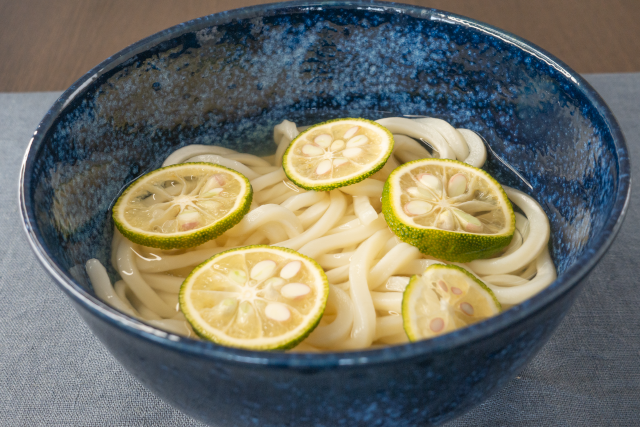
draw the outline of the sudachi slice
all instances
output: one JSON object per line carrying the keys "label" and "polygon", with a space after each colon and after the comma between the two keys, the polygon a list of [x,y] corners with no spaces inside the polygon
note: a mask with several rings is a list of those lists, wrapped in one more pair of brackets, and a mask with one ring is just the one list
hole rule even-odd
{"label": "sudachi slice", "polygon": [[164,249],[185,248],[194,247],[218,236],[239,222],[249,210],[252,198],[252,188],[246,177],[235,171],[222,166],[209,163],[185,163],[169,166],[155,170],[140,177],[129,186],[118,199],[113,209],[113,219],[116,226],[123,235],[133,242],[146,246]]}
{"label": "sudachi slice", "polygon": [[500,184],[485,171],[454,160],[429,158],[409,162],[395,169],[388,178],[383,189],[382,208],[385,219],[393,232],[402,240],[417,247],[422,253],[444,260],[456,262],[465,262],[493,256],[506,247],[512,239],[515,228],[515,217],[512,206]]}
{"label": "sudachi slice", "polygon": [[393,137],[387,129],[376,123],[365,119],[346,118],[328,121],[311,127],[302,132],[292,142],[283,156],[283,167],[288,178],[299,187],[309,190],[330,190],[359,182],[381,169],[389,158],[393,149]]}
{"label": "sudachi slice", "polygon": [[328,280],[322,268],[313,260],[290,249],[263,245],[256,245],[229,250],[218,254],[196,267],[183,283],[179,298],[180,308],[196,333],[201,337],[220,344],[247,349],[260,350],[285,349],[292,348],[305,338],[317,325],[324,311],[329,291]]}
{"label": "sudachi slice", "polygon": [[412,341],[427,339],[459,329],[496,315],[501,311],[501,307],[494,294],[485,284],[463,268],[457,266],[436,264],[427,268],[422,276],[413,276],[403,294],[402,309],[403,325],[408,337]]}

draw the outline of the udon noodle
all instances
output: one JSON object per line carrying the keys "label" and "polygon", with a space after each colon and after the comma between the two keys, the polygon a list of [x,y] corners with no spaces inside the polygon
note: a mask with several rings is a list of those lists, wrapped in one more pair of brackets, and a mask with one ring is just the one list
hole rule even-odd
{"label": "udon noodle", "polygon": [[[411,275],[420,274],[430,265],[444,262],[421,254],[418,249],[399,240],[389,229],[381,213],[381,198],[383,183],[392,170],[403,163],[432,156],[463,161],[475,167],[482,167],[486,159],[485,145],[481,138],[470,130],[454,128],[445,121],[437,119],[386,118],[377,121],[394,134],[394,151],[385,166],[371,177],[356,184],[325,192],[306,191],[297,187],[287,179],[281,166],[282,153],[302,129],[286,119],[274,128],[274,138],[277,148],[273,156],[260,157],[217,146],[189,145],[174,152],[164,161],[163,166],[187,162],[207,162],[219,164],[240,172],[250,180],[254,193],[250,212],[235,226],[214,240],[188,250],[163,250],[137,245],[126,239],[115,228],[111,249],[111,263],[122,279],[112,284],[104,266],[96,259],[88,260],[86,268],[97,296],[114,308],[156,327],[180,335],[197,338],[178,307],[178,292],[184,279],[194,267],[216,254],[230,248],[258,244],[267,244],[290,248],[315,259],[324,268],[330,284],[328,302],[320,325],[293,351],[329,351],[365,349],[408,342],[400,315],[403,292]],[[531,197],[515,189],[504,187],[509,199],[523,213],[516,213],[516,231],[510,245],[497,257],[458,264],[474,274],[490,287],[504,308],[523,302],[549,285],[557,276],[548,248],[550,230],[548,218],[539,204]],[[418,140],[425,142],[434,149],[432,154]]]}

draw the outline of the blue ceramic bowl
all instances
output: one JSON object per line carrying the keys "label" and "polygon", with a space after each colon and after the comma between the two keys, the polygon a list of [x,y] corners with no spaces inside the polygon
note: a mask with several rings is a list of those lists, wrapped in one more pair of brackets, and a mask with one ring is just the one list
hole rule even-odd
{"label": "blue ceramic bowl", "polygon": [[[23,164],[20,188],[22,216],[33,250],[100,340],[131,373],[160,397],[197,419],[218,426],[333,426],[438,424],[470,409],[508,381],[543,346],[578,294],[581,282],[608,248],[621,224],[630,191],[628,152],[618,125],[603,101],[581,77],[549,54],[523,40],[482,23],[440,11],[389,3],[335,2],[294,2],[240,9],[187,22],[140,41],[103,62],[65,92],[42,120],[31,142]],[[306,125],[330,117],[349,115],[374,118],[390,114],[437,116],[483,134],[497,154],[512,164],[534,187],[530,191],[493,159],[486,167],[503,182],[532,193],[543,203],[552,224],[551,250],[560,276],[550,287],[528,301],[488,321],[427,341],[375,351],[326,354],[290,354],[244,351],[178,337],[153,328],[113,310],[95,297],[84,273],[84,261],[95,256],[107,266],[112,229],[108,210],[122,188],[137,176],[156,167],[174,149],[190,143],[216,144],[260,155],[273,153],[272,126],[285,118]]]}

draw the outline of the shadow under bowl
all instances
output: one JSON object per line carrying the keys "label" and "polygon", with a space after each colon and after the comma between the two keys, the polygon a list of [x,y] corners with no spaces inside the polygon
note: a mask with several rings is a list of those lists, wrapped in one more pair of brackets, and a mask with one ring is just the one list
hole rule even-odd
{"label": "shadow under bowl", "polygon": [[[42,120],[28,148],[21,173],[20,202],[25,227],[34,252],[99,339],[132,374],[163,399],[197,419],[217,426],[348,425],[435,425],[458,415],[479,403],[516,374],[546,342],[575,299],[581,283],[611,243],[622,222],[630,187],[628,154],[621,131],[605,103],[582,78],[543,50],[493,27],[450,13],[399,4],[368,2],[292,2],[234,10],[190,21],[144,39],[101,63],[66,91]],[[455,126],[469,128],[483,135],[492,147],[532,184],[533,190],[527,188],[494,159],[484,167],[501,182],[529,192],[541,202],[552,226],[551,250],[559,278],[542,293],[492,319],[428,341],[371,351],[321,354],[292,354],[245,351],[175,336],[123,315],[96,298],[84,272],[84,263],[92,257],[108,263],[112,230],[109,209],[123,187],[140,175],[159,166],[168,153],[189,143],[214,144],[263,156],[276,151],[270,136],[274,125],[286,118],[302,125],[344,115],[376,119],[386,115],[423,115],[444,118]]]}

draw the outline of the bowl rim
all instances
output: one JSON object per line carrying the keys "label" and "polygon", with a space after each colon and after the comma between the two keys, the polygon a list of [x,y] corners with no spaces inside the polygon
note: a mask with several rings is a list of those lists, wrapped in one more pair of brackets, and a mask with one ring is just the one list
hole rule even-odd
{"label": "bowl rim", "polygon": [[[184,22],[149,36],[112,55],[81,77],[59,97],[40,122],[29,143],[22,161],[19,186],[20,215],[29,243],[43,267],[71,299],[91,313],[124,332],[149,342],[169,349],[199,357],[243,364],[277,366],[292,368],[320,368],[377,364],[417,357],[446,350],[483,339],[529,317],[575,287],[595,266],[609,248],[622,225],[629,203],[631,179],[628,151],[623,134],[613,114],[594,88],[577,73],[545,50],[517,36],[487,24],[459,15],[435,9],[397,3],[374,1],[299,1],[266,4],[225,11]],[[194,340],[163,331],[130,317],[112,308],[82,288],[54,259],[47,250],[36,223],[34,207],[30,197],[31,175],[36,155],[52,125],[68,104],[101,75],[111,70],[151,47],[181,35],[235,19],[252,18],[284,10],[297,12],[341,8],[339,7],[407,15],[454,24],[498,38],[519,48],[545,62],[571,81],[590,102],[608,127],[615,147],[619,170],[616,197],[610,214],[601,231],[591,240],[581,256],[548,287],[533,297],[495,317],[462,329],[432,339],[380,349],[343,352],[309,353],[287,353],[245,350],[221,346],[210,342]]]}

